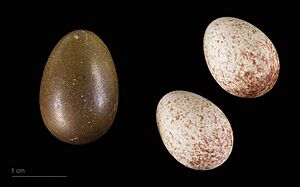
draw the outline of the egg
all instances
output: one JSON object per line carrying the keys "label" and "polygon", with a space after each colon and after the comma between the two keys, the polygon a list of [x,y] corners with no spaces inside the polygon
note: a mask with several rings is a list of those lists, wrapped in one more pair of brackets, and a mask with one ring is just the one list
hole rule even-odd
{"label": "egg", "polygon": [[117,74],[112,57],[108,49],[100,38],[91,31],[83,30],[76,30],[67,34],[60,40],[51,53],[45,66],[42,77],[40,88],[40,96],[39,101],[42,118],[46,127],[57,139],[70,144],[86,144],[95,141],[104,135],[110,128],[115,118],[118,106],[118,99],[119,95]]}
{"label": "egg", "polygon": [[241,19],[230,17],[221,17],[211,22],[208,26],[204,34],[203,45],[205,58],[210,72],[218,84],[229,93],[236,96],[244,98],[255,98],[264,95],[273,88],[278,78],[280,66],[278,54],[272,42],[263,32],[253,25]]}
{"label": "egg", "polygon": [[226,161],[230,155],[233,147],[233,132],[230,123],[225,115],[215,104],[203,97],[194,93],[186,91],[177,90],[170,92],[161,98],[158,104],[156,112],[156,118],[158,130],[162,140],[166,148],[175,159],[186,167],[196,170],[210,170],[216,168]]}

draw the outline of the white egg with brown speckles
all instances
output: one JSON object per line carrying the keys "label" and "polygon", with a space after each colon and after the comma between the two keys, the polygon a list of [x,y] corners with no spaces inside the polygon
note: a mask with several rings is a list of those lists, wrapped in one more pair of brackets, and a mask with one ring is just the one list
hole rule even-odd
{"label": "white egg with brown speckles", "polygon": [[196,170],[211,170],[221,165],[227,160],[231,153],[233,146],[233,132],[230,124],[224,113],[214,104],[202,96],[186,91],[174,91],[165,95],[158,103],[156,114],[157,125],[160,135],[165,146],[171,155],[178,161],[186,167]]}
{"label": "white egg with brown speckles", "polygon": [[280,66],[278,54],[272,42],[263,32],[253,25],[241,19],[230,17],[222,17],[211,22],[208,26],[205,32],[203,41],[205,58],[210,72],[218,84],[229,93],[236,96],[244,98],[255,98],[264,95],[273,88],[278,78]]}

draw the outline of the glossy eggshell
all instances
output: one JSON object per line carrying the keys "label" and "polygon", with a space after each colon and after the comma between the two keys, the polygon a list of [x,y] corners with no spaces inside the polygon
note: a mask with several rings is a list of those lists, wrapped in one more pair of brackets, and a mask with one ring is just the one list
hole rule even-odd
{"label": "glossy eggshell", "polygon": [[156,113],[157,126],[162,140],[169,153],[178,161],[186,167],[197,170],[210,170],[216,168],[226,161],[232,151],[233,143],[233,132],[230,123],[222,111],[218,107],[208,100],[201,96],[188,91],[174,91],[165,95],[159,102]]}
{"label": "glossy eggshell", "polygon": [[205,57],[209,70],[216,81],[224,90],[233,95],[244,98],[254,98],[264,95],[273,88],[278,78],[280,66],[277,52],[272,42],[263,32],[253,25],[241,19],[230,17],[223,17],[215,20],[210,23],[205,31],[203,44]]}
{"label": "glossy eggshell", "polygon": [[112,57],[108,49],[100,38],[92,32],[84,30],[76,30],[64,36],[54,48],[46,64],[42,77],[40,89],[40,108],[43,120],[47,128],[55,137],[64,142],[72,144],[84,144],[92,142],[98,139],[106,133],[111,126],[115,118],[118,106],[118,98],[119,96],[117,76]]}

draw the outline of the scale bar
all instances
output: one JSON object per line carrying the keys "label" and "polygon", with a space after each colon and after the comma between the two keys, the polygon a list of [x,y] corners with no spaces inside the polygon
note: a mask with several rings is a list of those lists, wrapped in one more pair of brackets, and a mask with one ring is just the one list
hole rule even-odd
{"label": "scale bar", "polygon": [[65,178],[68,176],[58,176],[44,175],[14,175],[10,177],[23,178]]}

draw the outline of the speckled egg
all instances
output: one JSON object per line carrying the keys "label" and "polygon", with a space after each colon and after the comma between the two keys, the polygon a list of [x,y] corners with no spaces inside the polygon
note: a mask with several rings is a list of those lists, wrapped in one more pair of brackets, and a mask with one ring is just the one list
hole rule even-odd
{"label": "speckled egg", "polygon": [[111,126],[115,118],[118,106],[118,97],[119,97],[117,76],[112,57],[108,49],[100,38],[92,32],[84,30],[76,30],[63,37],[55,47],[49,57],[43,72],[40,89],[40,107],[43,120],[47,128],[55,137],[64,142],[72,144],[86,144],[95,141],[104,135]]}
{"label": "speckled egg", "polygon": [[204,52],[206,61],[210,72],[219,85],[230,94],[244,98],[253,98],[261,96],[270,91],[274,86],[278,78],[280,66],[277,52],[271,40],[261,31],[253,25],[243,20],[231,17],[223,17],[215,20],[209,24],[205,32],[204,39]]}
{"label": "speckled egg", "polygon": [[227,160],[232,150],[233,144],[233,132],[230,123],[222,111],[218,107],[208,100],[201,96],[187,91],[174,91],[165,95],[159,102],[156,113],[157,126],[164,145],[172,156],[183,165],[192,169],[199,170],[210,170],[219,166]]}

